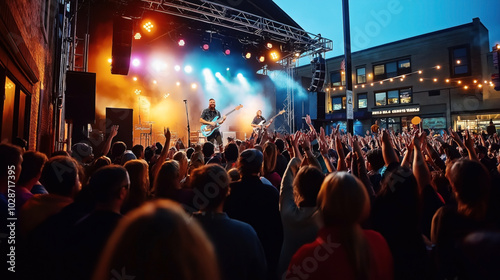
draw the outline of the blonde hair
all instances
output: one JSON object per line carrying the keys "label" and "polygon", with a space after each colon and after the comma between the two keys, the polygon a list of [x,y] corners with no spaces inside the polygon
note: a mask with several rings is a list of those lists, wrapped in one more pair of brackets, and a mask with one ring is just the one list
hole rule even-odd
{"label": "blonde hair", "polygon": [[146,201],[149,195],[150,188],[149,171],[149,167],[146,161],[141,159],[136,159],[134,160],[130,160],[125,163],[124,167],[127,171],[129,175],[130,181],[130,186],[129,191],[122,207],[122,212],[126,212],[141,205],[145,201]]}
{"label": "blonde hair", "polygon": [[265,175],[270,173],[274,171],[276,165],[277,157],[277,149],[275,144],[271,142],[266,142],[263,148],[263,155],[262,174],[260,175]]}
{"label": "blonde hair", "polygon": [[352,266],[357,279],[369,279],[370,251],[367,241],[359,224],[369,215],[370,207],[370,202],[368,194],[362,182],[357,178],[346,172],[336,172],[327,176],[324,181],[318,194],[317,205],[325,226],[338,228],[340,232],[340,242],[345,248],[349,262]]}
{"label": "blonde hair", "polygon": [[179,204],[170,200],[154,200],[131,212],[122,219],[111,236],[104,250],[94,275],[94,280],[110,279],[116,274],[133,276],[137,279],[151,280],[162,279],[201,280],[214,280],[219,279],[219,273],[213,246],[197,222],[189,217],[184,211]]}

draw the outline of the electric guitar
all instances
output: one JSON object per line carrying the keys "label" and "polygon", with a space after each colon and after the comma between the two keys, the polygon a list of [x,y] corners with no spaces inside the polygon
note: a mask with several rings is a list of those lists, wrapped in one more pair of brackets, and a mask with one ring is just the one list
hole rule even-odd
{"label": "electric guitar", "polygon": [[[215,124],[215,126],[214,126],[207,124],[202,125],[200,129],[203,136],[206,137],[210,136],[215,130],[219,129],[221,124],[218,122],[219,116],[217,116],[210,122],[214,122]],[[243,106],[240,104],[234,109],[227,113],[226,116],[227,116],[237,110],[241,109]]]}
{"label": "electric guitar", "polygon": [[[259,133],[261,132],[262,128],[266,128],[269,127],[269,126],[274,119],[285,112],[285,110],[281,110],[279,113],[272,117],[267,121],[263,120],[258,124],[256,125],[258,126],[253,128],[254,132]],[[265,124],[267,125],[264,125]]]}

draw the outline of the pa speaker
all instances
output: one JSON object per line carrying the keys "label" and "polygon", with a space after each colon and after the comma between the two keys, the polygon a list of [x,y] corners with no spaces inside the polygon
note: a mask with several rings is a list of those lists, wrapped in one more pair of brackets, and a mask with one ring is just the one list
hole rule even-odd
{"label": "pa speaker", "polygon": [[65,112],[65,116],[66,120],[71,120],[75,123],[79,123],[86,124],[95,122],[96,75],[95,73],[72,71],[66,71]]}
{"label": "pa speaker", "polygon": [[320,56],[314,58],[311,62],[313,74],[310,87],[309,86],[308,91],[313,92],[317,92],[322,91],[325,79],[326,71],[326,63],[325,59]]}
{"label": "pa speaker", "polygon": [[133,109],[119,108],[114,108],[106,107],[106,139],[108,138],[111,130],[112,125],[119,125],[118,132],[116,136],[114,137],[113,142],[119,141],[123,141],[127,145],[127,149],[131,149],[133,146]]}
{"label": "pa speaker", "polygon": [[111,72],[112,74],[127,75],[129,71],[131,53],[133,32],[133,24],[132,19],[125,18],[121,17],[115,17],[113,24],[113,32],[112,53]]}

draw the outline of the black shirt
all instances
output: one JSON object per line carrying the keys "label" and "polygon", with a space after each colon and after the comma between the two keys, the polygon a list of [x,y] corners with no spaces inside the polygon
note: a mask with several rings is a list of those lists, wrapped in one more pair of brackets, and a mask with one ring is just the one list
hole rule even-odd
{"label": "black shirt", "polygon": [[256,124],[257,125],[261,123],[261,121],[265,121],[265,118],[261,116],[259,117],[260,116],[255,116],[252,122],[252,124]]}
{"label": "black shirt", "polygon": [[211,109],[207,108],[202,111],[200,118],[205,119],[203,120],[211,122],[213,121],[215,117],[219,117],[220,120],[221,116],[221,115],[219,111],[214,109],[215,110],[209,110]]}

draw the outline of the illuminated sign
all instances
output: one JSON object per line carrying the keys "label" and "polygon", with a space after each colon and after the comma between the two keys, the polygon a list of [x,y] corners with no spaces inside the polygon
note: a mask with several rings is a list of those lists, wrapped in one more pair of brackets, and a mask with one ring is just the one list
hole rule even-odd
{"label": "illuminated sign", "polygon": [[406,107],[402,108],[398,108],[379,110],[372,110],[372,115],[377,115],[396,114],[413,113],[417,113],[421,110],[420,109],[419,107]]}

